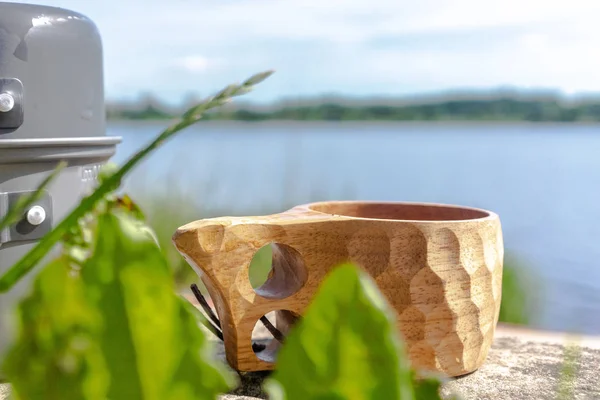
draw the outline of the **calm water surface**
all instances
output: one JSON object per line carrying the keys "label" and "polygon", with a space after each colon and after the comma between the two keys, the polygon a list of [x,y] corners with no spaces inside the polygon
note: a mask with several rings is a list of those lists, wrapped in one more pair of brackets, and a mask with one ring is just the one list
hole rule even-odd
{"label": "calm water surface", "polygon": [[[168,190],[176,183],[194,193],[203,206],[217,208],[232,215],[264,209],[271,211],[283,210],[289,205],[318,200],[333,199],[440,202],[485,208],[497,212],[501,217],[507,254],[518,256],[527,272],[533,275],[536,288],[531,294],[540,304],[534,322],[537,327],[600,334],[600,138],[600,125],[504,124],[495,125],[475,124],[279,123],[203,123],[177,136],[154,154],[125,184],[134,192],[144,185],[157,191]],[[124,136],[114,161],[121,162],[153,137],[165,125],[152,123],[111,123],[108,134]]]}

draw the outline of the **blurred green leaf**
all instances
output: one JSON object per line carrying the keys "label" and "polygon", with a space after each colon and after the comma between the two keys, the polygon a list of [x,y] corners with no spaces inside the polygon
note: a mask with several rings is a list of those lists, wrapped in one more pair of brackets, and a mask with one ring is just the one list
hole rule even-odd
{"label": "blurred green leaf", "polygon": [[234,382],[232,375],[223,368],[209,364],[208,343],[187,303],[177,296],[166,261],[154,241],[144,230],[138,214],[122,208],[110,208],[98,216],[95,233],[94,252],[83,264],[75,263],[67,254],[45,267],[36,279],[33,292],[20,306],[21,332],[7,359],[6,370],[18,398],[59,400],[82,399],[174,400],[213,399],[220,393],[228,391]]}
{"label": "blurred green leaf", "polygon": [[257,289],[267,281],[272,270],[272,258],[273,250],[271,245],[265,245],[254,254],[249,267],[249,277],[251,285],[254,289]]}
{"label": "blurred green leaf", "polygon": [[[414,398],[418,400],[425,399],[440,399],[441,380],[433,376],[415,379],[414,388]],[[448,397],[444,400],[459,399],[456,397]]]}
{"label": "blurred green leaf", "polygon": [[200,314],[187,300],[178,299],[181,330],[180,339],[183,352],[174,375],[164,399],[168,400],[199,399],[215,399],[215,392],[224,392],[233,387],[236,383],[233,377],[223,364],[214,361],[210,366],[206,361],[211,357],[204,335],[199,335],[199,324],[198,319]]}
{"label": "blurred green leaf", "polygon": [[75,271],[69,268],[68,260],[60,258],[45,267],[36,278],[31,295],[20,304],[18,311],[20,323],[20,330],[18,339],[7,355],[3,368],[11,381],[15,398],[31,400],[65,400],[98,399],[106,398],[109,379],[99,347],[94,338],[100,323],[100,317],[96,310],[89,307],[86,301],[83,284]]}
{"label": "blurred green leaf", "polygon": [[575,398],[575,390],[578,370],[581,359],[581,348],[577,343],[569,342],[564,348],[564,360],[558,381],[557,395],[557,399],[562,400],[569,400]]}
{"label": "blurred green leaf", "polygon": [[143,400],[172,398],[185,399],[211,399],[230,388],[231,380],[221,371],[204,361],[200,352],[206,341],[201,331],[176,295],[167,263],[155,243],[139,226],[139,221],[130,215],[118,210],[99,216],[94,256],[83,266],[82,274],[89,300],[102,313],[103,323],[99,340],[111,377],[108,397],[112,399]]}
{"label": "blurred green leaf", "polygon": [[167,260],[178,288],[189,288],[189,285],[197,280],[197,275],[185,260],[172,243],[172,236],[176,229],[182,225],[205,216],[196,204],[191,196],[186,196],[179,187],[172,185],[173,179],[166,186],[163,193],[156,191],[149,193],[138,194],[137,198],[148,219],[148,224],[152,229],[164,256]]}
{"label": "blurred green leaf", "polygon": [[[431,382],[415,387],[412,374],[397,331],[395,314],[380,293],[372,279],[353,265],[344,265],[335,269],[325,280],[301,321],[291,331],[278,356],[276,371],[265,387],[272,399],[390,399],[439,399],[439,395],[432,397],[436,388]],[[428,397],[416,397],[425,393]]]}
{"label": "blurred green leaf", "polygon": [[533,287],[530,283],[530,278],[524,272],[524,268],[512,259],[507,259],[504,264],[503,272],[501,305],[499,317],[499,321],[508,323],[525,325],[529,323],[530,318],[529,314],[531,298],[526,293],[526,288],[529,288],[530,296],[533,291]]}
{"label": "blurred green leaf", "polygon": [[140,207],[131,199],[129,195],[126,194],[116,198],[112,205],[115,208],[119,208],[125,210],[131,216],[140,221],[145,221],[146,217]]}

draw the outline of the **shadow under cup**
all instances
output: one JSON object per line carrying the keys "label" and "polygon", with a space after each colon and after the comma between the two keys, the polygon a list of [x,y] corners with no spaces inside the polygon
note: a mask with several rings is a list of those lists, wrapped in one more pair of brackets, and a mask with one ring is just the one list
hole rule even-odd
{"label": "shadow under cup", "polygon": [[[390,305],[396,312],[399,330],[404,340],[411,363],[415,368],[440,372],[449,376],[458,376],[472,372],[482,365],[491,346],[500,308],[503,258],[504,253],[500,220],[495,213],[475,208],[422,203],[395,203],[342,201],[313,203],[295,207],[283,213],[263,217],[217,218],[193,222],[179,229],[173,239],[177,247],[198,271],[215,302],[220,318],[226,321],[223,325],[228,362],[236,369],[246,371],[273,369],[273,359],[258,356],[251,350],[251,334],[257,319],[274,310],[280,315],[276,325],[283,331],[289,330],[287,314],[301,316],[329,270],[342,263],[350,261],[358,265],[373,278]],[[254,290],[248,283],[248,265],[256,251],[266,244],[272,244],[274,256],[271,275],[264,285]]]}

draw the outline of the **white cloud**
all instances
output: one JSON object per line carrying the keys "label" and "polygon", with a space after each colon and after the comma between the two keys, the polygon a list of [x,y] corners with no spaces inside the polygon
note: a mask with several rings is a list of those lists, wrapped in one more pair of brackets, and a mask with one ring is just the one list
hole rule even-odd
{"label": "white cloud", "polygon": [[525,50],[534,51],[539,51],[545,48],[547,48],[549,39],[547,35],[538,33],[528,33],[523,35],[518,39],[521,45]]}
{"label": "white cloud", "polygon": [[[400,0],[252,0],[222,1],[207,0],[179,1],[173,0],[167,4],[162,0],[129,0],[125,2],[112,0],[101,2],[74,0],[37,0],[38,2],[67,7],[86,14],[97,22],[104,36],[110,39],[113,46],[124,47],[129,43],[123,37],[137,40],[141,43],[192,43],[205,44],[234,43],[240,41],[257,43],[262,39],[313,39],[338,43],[355,43],[362,42],[384,35],[398,35],[449,32],[460,30],[513,26],[517,25],[524,26],[541,23],[568,24],[575,27],[584,21],[593,25],[596,36],[600,30],[594,19],[600,11],[600,2],[596,0],[547,1],[542,0],[422,0],[409,2]],[[113,1],[113,6],[106,6]]]}
{"label": "white cloud", "polygon": [[[597,36],[600,29],[595,20],[600,10],[600,2],[596,0],[550,0],[422,0],[409,2],[398,0],[254,0],[219,1],[209,0],[179,1],[173,0],[167,4],[162,0],[130,0],[126,2],[111,0],[103,2],[72,0],[37,0],[37,2],[67,7],[86,14],[97,22],[106,37],[120,37],[122,46],[128,43],[123,37],[162,42],[220,43],[243,40],[247,42],[261,38],[302,39],[317,39],[338,42],[355,42],[367,40],[383,35],[394,35],[441,32],[544,23],[568,24],[574,28],[586,20],[589,26],[593,26]],[[113,1],[113,6],[106,6]]]}
{"label": "white cloud", "polygon": [[[246,39],[255,38],[314,39],[345,43],[361,42],[383,35],[392,35],[450,32],[461,30],[491,28],[542,23],[566,23],[573,21],[591,20],[600,10],[600,2],[593,0],[571,0],[568,4],[561,1],[533,0],[507,0],[500,2],[493,0],[422,0],[408,4],[404,1],[392,0],[369,1],[365,0],[312,0],[292,1],[270,0],[245,0],[225,3],[198,1],[155,14],[151,20],[155,23],[170,23],[191,31],[205,32],[204,40],[213,41],[217,36],[224,40],[243,35]],[[195,40],[203,41],[202,37],[195,36]]]}
{"label": "white cloud", "polygon": [[[596,0],[435,0],[404,1],[400,0],[188,0],[131,0],[125,1],[35,0],[83,12],[98,24],[104,41],[108,93],[134,91],[157,81],[173,91],[189,87],[183,80],[195,79],[203,88],[239,79],[260,69],[274,67],[280,70],[267,86],[280,85],[272,94],[277,97],[303,92],[343,91],[349,93],[384,92],[391,94],[465,86],[480,87],[505,85],[554,87],[566,90],[600,90],[600,53],[596,50],[600,39],[600,25],[596,20],[600,12],[600,1]],[[170,74],[168,84],[162,78],[175,68],[188,73]]]}
{"label": "white cloud", "polygon": [[420,49],[396,50],[391,49],[370,51],[365,54],[364,65],[355,66],[357,75],[372,77],[373,82],[388,82],[392,91],[401,91],[403,87],[416,87],[427,91],[462,87],[467,88],[492,88],[506,85],[527,88],[557,88],[567,93],[593,91],[600,90],[600,79],[597,73],[600,68],[600,53],[596,51],[597,45],[588,41],[574,42],[536,33],[526,34],[512,38],[500,45],[485,47],[428,51]]}
{"label": "white cloud", "polygon": [[188,72],[195,73],[199,73],[207,71],[224,65],[223,59],[211,58],[206,57],[199,55],[190,55],[173,60],[173,65],[184,70]]}

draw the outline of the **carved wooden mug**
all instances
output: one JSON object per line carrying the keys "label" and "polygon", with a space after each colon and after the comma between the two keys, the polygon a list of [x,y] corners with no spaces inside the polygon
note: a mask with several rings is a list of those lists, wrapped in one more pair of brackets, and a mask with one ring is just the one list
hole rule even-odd
{"label": "carved wooden mug", "polygon": [[[397,313],[398,327],[403,336],[411,363],[416,368],[440,372],[450,376],[458,376],[477,370],[484,361],[492,342],[500,308],[504,249],[500,221],[496,214],[481,209],[425,203],[399,203],[342,201],[314,203],[295,207],[285,213],[259,217],[228,217],[200,220],[179,228],[173,237],[175,245],[201,277],[213,299],[223,330],[227,359],[230,365],[240,371],[270,370],[274,365],[270,347],[259,357],[253,352],[251,340],[252,331],[260,316],[279,309],[277,316],[277,327],[285,333],[294,317],[301,315],[313,297],[325,275],[337,265],[349,261],[360,266],[373,277],[382,292]],[[273,263],[271,275],[262,286],[254,290],[249,281],[249,265],[256,251],[268,243],[273,245]]]}

